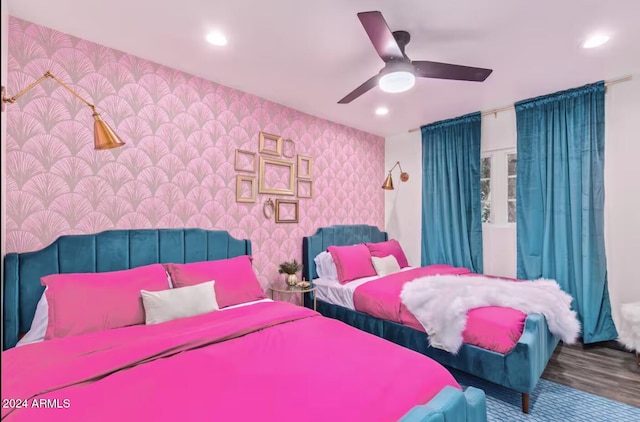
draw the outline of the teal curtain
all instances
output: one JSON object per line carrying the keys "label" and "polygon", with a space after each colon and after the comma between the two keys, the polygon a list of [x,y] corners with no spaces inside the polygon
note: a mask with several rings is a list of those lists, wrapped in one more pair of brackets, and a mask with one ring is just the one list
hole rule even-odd
{"label": "teal curtain", "polygon": [[575,299],[573,305],[582,323],[584,344],[615,339],[617,334],[612,318],[608,292],[604,236],[604,176],[604,82],[516,103],[517,121],[517,258],[518,278],[525,279],[548,278],[557,280],[561,287]]}
{"label": "teal curtain", "polygon": [[422,148],[423,170],[422,244],[421,251],[422,265],[437,264],[447,264],[469,268],[473,272],[482,273],[482,235],[480,185],[480,152],[481,118],[480,112],[457,118],[439,122],[422,127]]}

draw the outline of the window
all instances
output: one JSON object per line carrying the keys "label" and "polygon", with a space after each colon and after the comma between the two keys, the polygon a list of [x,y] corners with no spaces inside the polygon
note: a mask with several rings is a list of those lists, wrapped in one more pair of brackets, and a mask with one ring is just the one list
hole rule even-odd
{"label": "window", "polygon": [[491,223],[491,157],[483,157],[481,160],[481,176],[480,180],[481,192],[481,201],[482,223]]}
{"label": "window", "polygon": [[516,187],[517,153],[511,153],[507,155],[507,165],[508,169],[507,173],[508,191],[507,201],[508,211],[508,223],[516,223]]}
{"label": "window", "polygon": [[516,207],[517,151],[510,148],[482,152],[480,167],[481,222],[486,225],[494,225],[503,226],[516,223]]}

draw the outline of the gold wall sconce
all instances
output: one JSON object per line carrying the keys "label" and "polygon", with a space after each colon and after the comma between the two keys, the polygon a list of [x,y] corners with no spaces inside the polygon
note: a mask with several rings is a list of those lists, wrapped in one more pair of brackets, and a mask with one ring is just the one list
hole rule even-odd
{"label": "gold wall sconce", "polygon": [[409,174],[405,172],[403,172],[399,161],[389,170],[389,171],[387,176],[383,183],[382,188],[386,190],[394,190],[394,188],[392,178],[392,171],[397,167],[399,167],[401,173],[400,174],[400,179],[403,183],[409,180]]}
{"label": "gold wall sconce", "polygon": [[48,78],[52,79],[61,85],[91,109],[93,113],[94,123],[94,150],[101,150],[109,149],[126,145],[100,116],[96,110],[95,106],[84,99],[76,92],[48,71],[44,75],[9,99],[5,95],[5,86],[2,87],[2,111],[4,111],[4,103],[14,103],[20,97]]}

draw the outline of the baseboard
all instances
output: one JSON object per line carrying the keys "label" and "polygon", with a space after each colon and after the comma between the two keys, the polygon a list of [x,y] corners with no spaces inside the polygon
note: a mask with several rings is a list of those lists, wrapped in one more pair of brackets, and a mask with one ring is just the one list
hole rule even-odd
{"label": "baseboard", "polygon": [[610,341],[605,341],[601,342],[586,344],[582,344],[583,348],[587,349],[595,347],[604,347],[625,352],[632,354],[636,353],[627,349],[621,344],[618,342],[614,340],[608,340]]}

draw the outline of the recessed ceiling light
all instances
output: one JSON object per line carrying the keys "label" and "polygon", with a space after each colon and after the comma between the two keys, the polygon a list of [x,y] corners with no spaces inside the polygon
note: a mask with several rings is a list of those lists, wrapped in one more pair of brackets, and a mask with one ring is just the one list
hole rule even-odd
{"label": "recessed ceiling light", "polygon": [[206,37],[206,39],[210,44],[218,46],[222,46],[226,45],[228,41],[227,40],[226,36],[220,32],[210,32]]}
{"label": "recessed ceiling light", "polygon": [[608,42],[610,38],[608,35],[602,34],[597,34],[590,36],[582,45],[582,47],[586,49],[595,48],[603,45],[607,42]]}
{"label": "recessed ceiling light", "polygon": [[385,107],[378,107],[375,111],[376,115],[385,115],[389,113],[389,109]]}

